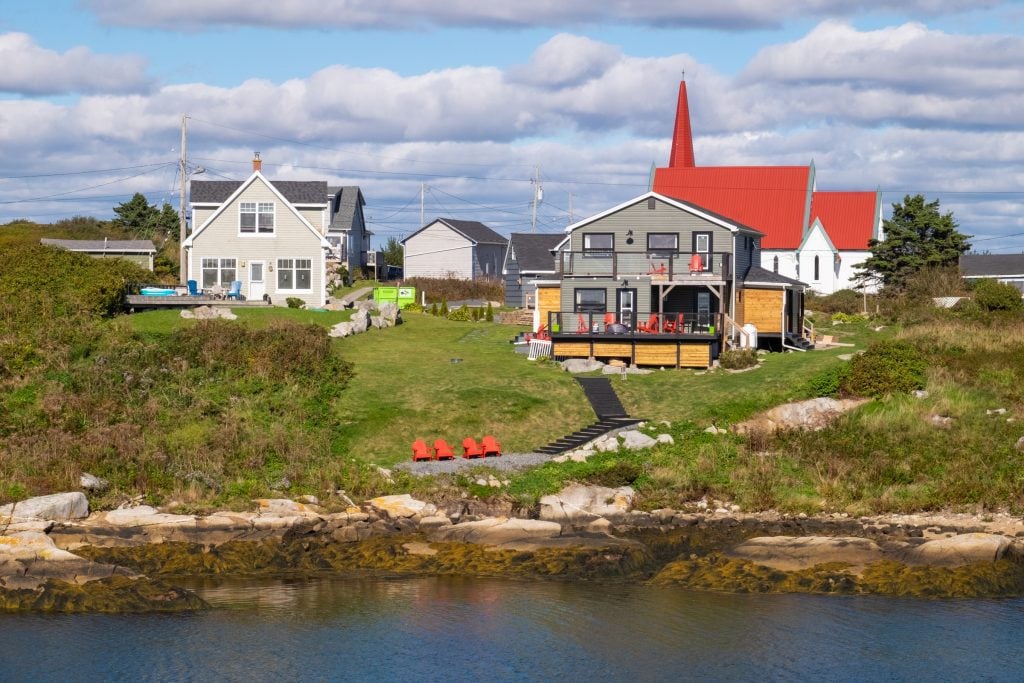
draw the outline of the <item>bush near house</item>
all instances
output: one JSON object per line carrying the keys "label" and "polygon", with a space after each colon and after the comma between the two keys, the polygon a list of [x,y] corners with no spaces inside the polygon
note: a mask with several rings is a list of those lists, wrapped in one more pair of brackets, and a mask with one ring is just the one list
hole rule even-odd
{"label": "bush near house", "polygon": [[918,349],[907,341],[894,340],[878,342],[872,345],[862,354],[856,355],[851,361],[848,375],[842,385],[842,391],[853,396],[878,397],[896,393],[907,393],[916,389],[923,389],[926,381],[927,361]]}
{"label": "bush near house", "polygon": [[456,301],[474,299],[500,301],[504,301],[504,286],[502,281],[493,279],[472,280],[463,280],[452,278],[411,278],[403,281],[402,285],[416,287],[418,292],[425,292],[428,301]]}
{"label": "bush near house", "polygon": [[1024,309],[1024,299],[1022,299],[1020,290],[1010,284],[1000,282],[994,279],[985,278],[976,282],[973,287],[973,299],[978,306],[987,311],[1014,311]]}

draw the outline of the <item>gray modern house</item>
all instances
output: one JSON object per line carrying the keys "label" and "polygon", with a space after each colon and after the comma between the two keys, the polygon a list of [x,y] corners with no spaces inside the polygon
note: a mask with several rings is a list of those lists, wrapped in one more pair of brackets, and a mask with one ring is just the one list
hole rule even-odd
{"label": "gray modern house", "polygon": [[563,234],[512,233],[506,250],[502,271],[505,282],[505,305],[509,307],[522,308],[534,308],[536,304],[536,281],[557,279],[556,261],[554,251],[565,238]]}
{"label": "gray modern house", "polygon": [[451,278],[466,280],[486,278],[499,278],[508,240],[481,222],[442,218],[436,218],[402,241],[404,249],[404,277]]}

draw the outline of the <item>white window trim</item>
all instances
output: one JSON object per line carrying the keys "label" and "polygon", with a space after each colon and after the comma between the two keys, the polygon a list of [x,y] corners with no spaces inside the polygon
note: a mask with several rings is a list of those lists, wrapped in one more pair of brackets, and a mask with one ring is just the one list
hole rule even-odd
{"label": "white window trim", "polygon": [[[273,238],[277,236],[278,223],[277,214],[277,202],[243,201],[238,201],[238,236],[246,238]],[[256,224],[254,232],[243,232],[241,224],[242,204],[256,204]],[[270,204],[273,208],[274,231],[270,232],[259,232],[259,218],[260,214],[259,207],[260,204]]]}
{"label": "white window trim", "polygon": [[223,269],[221,262],[229,259],[235,261],[235,280],[241,281],[245,284],[241,277],[240,266],[241,259],[236,256],[218,256],[204,255],[198,257],[198,278],[192,278],[197,280],[198,285],[201,289],[205,289],[203,260],[208,259],[217,259],[217,271],[218,283],[213,286],[219,286],[226,291],[230,288],[231,282],[224,283],[220,282]]}
{"label": "white window trim", "polygon": [[312,293],[313,278],[314,272],[313,263],[315,259],[307,258],[301,258],[291,257],[287,258],[274,258],[275,273],[280,273],[281,269],[280,262],[283,260],[289,260],[293,262],[291,270],[293,275],[292,279],[293,283],[298,281],[295,273],[297,268],[293,263],[298,260],[308,260],[310,263],[310,288],[304,289],[287,289],[279,287],[279,275],[275,275],[274,282],[276,292],[287,293]]}

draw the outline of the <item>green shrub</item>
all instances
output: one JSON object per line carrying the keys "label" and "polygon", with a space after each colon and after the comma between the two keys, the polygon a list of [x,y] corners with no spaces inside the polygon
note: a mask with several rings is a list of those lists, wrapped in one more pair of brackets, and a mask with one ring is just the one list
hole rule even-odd
{"label": "green shrub", "polygon": [[411,278],[403,281],[402,285],[416,287],[418,292],[424,292],[427,298],[435,301],[444,299],[453,301],[471,299],[495,300],[499,301],[504,300],[504,288],[503,281],[499,279],[488,279],[466,280],[451,278]]}
{"label": "green shrub", "polygon": [[1024,307],[1024,301],[1021,297],[1021,292],[1011,284],[1003,283],[993,279],[986,278],[978,281],[973,288],[973,299],[979,307],[987,311],[1008,310],[1019,310]]}
{"label": "green shrub", "polygon": [[430,312],[431,315],[435,317],[439,315],[439,311],[438,306],[436,302],[434,302],[431,307]]}
{"label": "green shrub", "polygon": [[719,363],[722,368],[731,369],[742,369],[756,366],[758,363],[758,357],[756,351],[751,349],[727,349],[722,351],[719,357]]}
{"label": "green shrub", "polygon": [[305,303],[302,299],[295,297],[287,297],[286,301],[288,308],[299,309],[304,307]]}
{"label": "green shrub", "polygon": [[868,317],[862,314],[856,313],[851,314],[840,312],[832,313],[831,320],[832,324],[843,324],[863,322],[868,320]]}
{"label": "green shrub", "polygon": [[627,461],[616,461],[607,468],[589,475],[585,480],[589,484],[611,488],[633,485],[643,473],[642,469],[635,463]]}
{"label": "green shrub", "polygon": [[927,362],[917,348],[905,341],[889,340],[873,344],[862,354],[857,355],[850,361],[849,374],[842,386],[842,391],[854,396],[880,397],[887,394],[908,392],[925,387]]}
{"label": "green shrub", "polygon": [[839,395],[843,384],[849,376],[850,372],[849,364],[844,363],[832,366],[826,368],[810,378],[808,382],[808,392],[815,397],[835,397]]}
{"label": "green shrub", "polygon": [[480,310],[475,307],[470,310],[471,315],[471,319],[475,322],[479,321],[480,317]]}
{"label": "green shrub", "polygon": [[826,296],[808,293],[805,301],[807,309],[825,313],[836,313],[855,314],[863,310],[864,298],[862,294],[852,289],[843,289]]}
{"label": "green shrub", "polygon": [[424,311],[423,307],[417,303],[410,303],[403,306],[402,310],[411,313],[423,313]]}
{"label": "green shrub", "polygon": [[492,305],[490,301],[488,301],[485,316],[485,320],[488,322],[494,322],[494,314]]}
{"label": "green shrub", "polygon": [[447,318],[453,321],[460,321],[467,322],[472,321],[472,316],[469,309],[465,304],[463,306],[448,313]]}
{"label": "green shrub", "polygon": [[447,302],[447,298],[442,298],[441,306],[440,308],[439,315],[442,317],[448,317],[449,311]]}

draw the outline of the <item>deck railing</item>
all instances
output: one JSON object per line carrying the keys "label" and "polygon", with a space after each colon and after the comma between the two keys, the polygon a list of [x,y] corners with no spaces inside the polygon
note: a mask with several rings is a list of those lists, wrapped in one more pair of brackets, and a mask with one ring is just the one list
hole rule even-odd
{"label": "deck railing", "polygon": [[[713,279],[728,279],[731,275],[731,254],[727,252],[699,253],[689,252],[660,252],[592,251],[558,251],[558,265],[563,276],[604,277],[615,279],[649,277],[653,280],[675,281],[700,278]],[[699,262],[693,257],[699,256]]]}
{"label": "deck railing", "polygon": [[697,311],[645,312],[629,314],[619,314],[611,312],[595,312],[560,311],[548,313],[547,331],[554,335],[603,335],[652,337],[670,335],[684,335],[721,336],[724,329],[724,314],[717,312]]}

